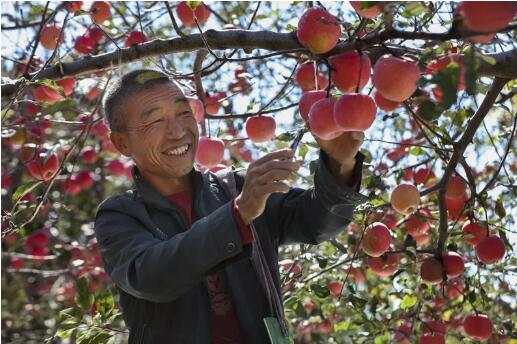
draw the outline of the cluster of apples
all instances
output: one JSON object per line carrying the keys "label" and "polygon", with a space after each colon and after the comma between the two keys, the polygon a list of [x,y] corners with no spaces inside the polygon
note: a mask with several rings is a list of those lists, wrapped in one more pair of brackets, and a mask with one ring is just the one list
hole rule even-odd
{"label": "cluster of apples", "polygon": [[[331,140],[346,131],[365,131],[373,124],[378,107],[385,111],[392,111],[415,92],[420,75],[420,71],[415,62],[407,59],[388,55],[381,57],[375,64],[373,69],[372,82],[376,89],[374,98],[360,93],[361,89],[369,82],[372,71],[371,62],[367,54],[356,51],[349,51],[332,56],[328,59],[330,68],[330,81],[318,71],[314,62],[302,63],[296,71],[295,80],[304,92],[300,100],[299,108],[301,117],[308,123],[312,133],[322,139]],[[341,35],[340,25],[336,18],[323,8],[317,7],[312,7],[303,14],[299,21],[297,34],[298,40],[314,54],[327,53],[335,47]],[[343,95],[337,99],[331,96],[324,90],[330,83],[335,86]]]}

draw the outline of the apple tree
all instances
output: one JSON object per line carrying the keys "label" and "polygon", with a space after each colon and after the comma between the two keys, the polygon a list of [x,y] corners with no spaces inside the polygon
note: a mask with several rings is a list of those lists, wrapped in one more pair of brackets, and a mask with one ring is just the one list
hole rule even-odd
{"label": "apple tree", "polygon": [[69,1],[65,2],[2,2],[2,164],[2,339],[14,343],[120,343],[127,339],[127,331],[121,318],[116,292],[103,268],[93,230],[96,207],[106,196],[131,187],[131,162],[120,155],[110,141],[100,102],[110,80],[135,67],[155,68],[167,73],[184,87],[201,132],[196,163],[213,171],[232,165],[242,168],[264,153],[289,146],[299,131],[308,128],[295,154],[305,161],[296,184],[309,189],[320,143],[333,140],[346,131],[365,132],[362,192],[369,200],[357,207],[352,223],[337,236],[317,246],[291,245],[280,248],[280,271],[285,314],[296,343],[509,343],[516,340],[516,259],[511,248],[516,241],[515,133],[517,124],[517,2],[397,2],[141,2]]}

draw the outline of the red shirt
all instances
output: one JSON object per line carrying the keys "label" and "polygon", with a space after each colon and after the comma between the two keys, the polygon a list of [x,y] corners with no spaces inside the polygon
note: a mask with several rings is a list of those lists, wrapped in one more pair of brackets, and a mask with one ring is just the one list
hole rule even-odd
{"label": "red shirt", "polygon": [[[239,323],[225,279],[223,277],[223,271],[206,276],[206,280],[212,309],[211,325],[212,329],[212,344],[238,344],[245,343],[244,335]],[[184,191],[167,196],[169,200],[179,207],[183,215],[188,226],[190,226],[193,218],[197,218],[192,206],[192,197],[188,192]],[[253,236],[250,228],[244,223],[233,202],[233,214],[234,218],[237,222],[243,245],[250,244],[253,240]]]}

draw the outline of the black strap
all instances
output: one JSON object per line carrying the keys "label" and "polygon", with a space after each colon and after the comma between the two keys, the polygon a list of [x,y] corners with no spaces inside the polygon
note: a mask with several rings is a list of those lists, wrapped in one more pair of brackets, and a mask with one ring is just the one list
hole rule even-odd
{"label": "black strap", "polygon": [[[288,326],[284,314],[283,303],[277,288],[276,288],[259,240],[253,221],[249,225],[252,231],[254,239],[252,243],[252,260],[255,270],[264,289],[268,300],[270,312],[277,317],[284,336],[288,336]],[[238,192],[237,189],[233,170],[224,169],[215,174],[218,180],[221,185],[232,199],[236,197]]]}

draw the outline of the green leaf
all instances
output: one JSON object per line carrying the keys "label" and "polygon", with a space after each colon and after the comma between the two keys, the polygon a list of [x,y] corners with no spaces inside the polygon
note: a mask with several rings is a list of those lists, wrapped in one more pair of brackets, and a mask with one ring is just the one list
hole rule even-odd
{"label": "green leaf", "polygon": [[312,285],[311,283],[310,289],[314,294],[320,298],[325,298],[329,296],[330,294],[330,292],[328,288],[317,283],[313,283]]}
{"label": "green leaf", "polygon": [[109,291],[105,291],[95,296],[95,301],[97,308],[97,312],[104,316],[111,314],[111,313],[115,308],[115,302],[112,294]]}
{"label": "green leaf", "polygon": [[403,11],[402,15],[406,18],[408,18],[418,16],[423,14],[427,12],[428,10],[429,9],[420,2],[414,1],[416,2],[406,2],[405,10]]}
{"label": "green leaf", "polygon": [[323,269],[327,266],[328,262],[328,259],[324,257],[316,256],[316,260],[318,261],[318,264],[321,269]]}
{"label": "green leaf", "polygon": [[430,122],[431,121],[437,120],[440,116],[442,114],[443,110],[439,105],[428,99],[426,99],[419,104],[417,112],[419,116],[420,116],[425,120]]}
{"label": "green leaf", "polygon": [[416,146],[414,146],[410,148],[409,153],[410,154],[415,156],[419,156],[424,154],[425,153],[422,147]]}
{"label": "green leaf", "polygon": [[71,98],[66,98],[61,101],[56,102],[43,107],[42,112],[42,113],[51,115],[59,111],[64,112],[72,111],[77,108],[77,104],[75,100]]}
{"label": "green leaf", "polygon": [[440,86],[443,95],[443,99],[440,104],[443,109],[447,109],[457,101],[458,86],[460,79],[460,68],[458,64],[453,62],[451,63],[445,68],[433,76],[432,81]]}
{"label": "green leaf", "polygon": [[114,335],[111,334],[98,329],[89,329],[88,331],[84,332],[81,333],[78,337],[77,343],[80,344],[107,344],[109,339]]}
{"label": "green leaf", "polygon": [[350,322],[344,320],[334,324],[334,331],[336,332],[347,331],[350,326]]}
{"label": "green leaf", "polygon": [[78,305],[84,310],[89,310],[92,305],[94,301],[94,297],[90,292],[88,286],[89,283],[87,278],[85,277],[81,277],[76,283],[76,287],[77,293],[75,297],[75,300]]}
{"label": "green leaf", "polygon": [[76,332],[76,328],[72,328],[68,329],[60,329],[56,332],[56,336],[62,339],[65,339],[70,337],[75,330]]}
{"label": "green leaf", "polygon": [[406,310],[406,311],[416,305],[418,298],[414,295],[410,295],[408,294],[404,296],[400,305],[400,307],[402,310]]}
{"label": "green leaf", "polygon": [[302,143],[302,144],[299,145],[298,152],[298,156],[302,158],[304,161],[306,154],[307,154],[309,149],[307,145]]}
{"label": "green leaf", "polygon": [[495,213],[499,216],[497,217],[502,218],[506,217],[506,211],[503,203],[503,199],[501,198],[500,198],[496,201],[495,208]]}
{"label": "green leaf", "polygon": [[76,307],[72,307],[63,310],[59,312],[58,319],[58,323],[61,323],[67,321],[74,321],[79,322],[82,317],[82,313],[80,309]]}
{"label": "green leaf", "polygon": [[30,181],[19,186],[13,194],[12,199],[15,203],[21,198],[30,192],[35,188],[42,183],[44,183],[41,181]]}
{"label": "green leaf", "polygon": [[348,299],[352,304],[355,308],[358,308],[362,309],[368,302],[368,300],[351,295]]}
{"label": "green leaf", "polygon": [[200,1],[187,1],[187,5],[194,11],[202,2]]}
{"label": "green leaf", "polygon": [[294,309],[294,305],[298,303],[299,300],[297,296],[292,296],[290,297],[284,301],[284,307],[288,309]]}
{"label": "green leaf", "polygon": [[391,333],[387,332],[383,334],[375,337],[374,342],[374,344],[382,344],[389,343],[390,335],[390,334]]}

